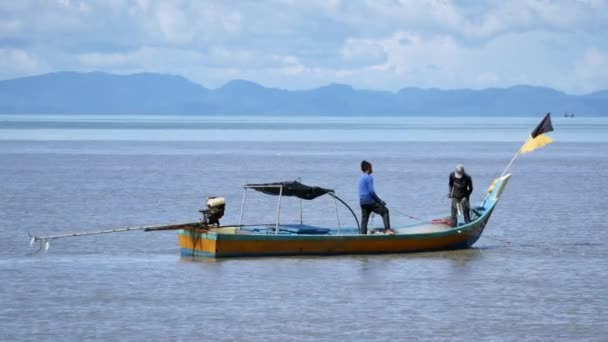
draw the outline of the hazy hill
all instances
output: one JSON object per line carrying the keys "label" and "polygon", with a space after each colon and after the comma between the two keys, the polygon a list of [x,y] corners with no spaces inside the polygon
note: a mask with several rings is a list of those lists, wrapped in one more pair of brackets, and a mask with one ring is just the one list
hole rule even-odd
{"label": "hazy hill", "polygon": [[316,89],[293,91],[264,87],[254,82],[239,80],[230,81],[221,88],[211,90],[178,76],[155,74],[116,75],[98,72],[88,73],[60,72],[0,81],[0,113],[110,114],[196,114],[219,115],[242,114],[269,115],[438,115],[525,116],[548,112],[558,115],[565,112],[575,113],[579,115],[597,115],[608,114],[608,91],[604,90],[581,96],[571,95],[545,87],[520,86],[474,90],[463,89],[455,90],[404,88],[396,92],[359,90],[347,85],[333,84]]}

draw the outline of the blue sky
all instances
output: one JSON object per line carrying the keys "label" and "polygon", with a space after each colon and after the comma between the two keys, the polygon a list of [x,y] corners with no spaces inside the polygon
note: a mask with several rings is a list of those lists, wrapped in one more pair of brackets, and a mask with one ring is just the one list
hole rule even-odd
{"label": "blue sky", "polygon": [[255,1],[104,0],[0,0],[0,80],[55,71],[103,71],[115,73],[156,72],[182,75],[209,88],[216,88],[233,79],[252,80],[265,86],[292,89],[308,89],[332,83],[350,84],[356,88],[395,90],[406,87],[467,88],[505,87],[518,84],[546,86],[574,94],[581,94],[608,88],[608,0],[571,0],[567,1],[531,0],[494,1],[404,0],[264,0]]}

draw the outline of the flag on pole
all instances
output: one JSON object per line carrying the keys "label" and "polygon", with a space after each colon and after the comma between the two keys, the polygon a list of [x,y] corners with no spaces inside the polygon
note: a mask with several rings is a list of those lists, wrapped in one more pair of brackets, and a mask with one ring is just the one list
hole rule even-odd
{"label": "flag on pole", "polygon": [[545,133],[553,131],[553,127],[551,122],[550,113],[547,113],[543,119],[532,132],[531,136],[521,148],[519,153],[526,153],[531,152],[535,150],[552,142],[553,141],[549,136],[545,135]]}
{"label": "flag on pole", "polygon": [[531,136],[532,138],[536,138],[538,135],[553,131],[553,128],[550,116],[550,113],[547,113],[543,119],[536,128],[532,131]]}

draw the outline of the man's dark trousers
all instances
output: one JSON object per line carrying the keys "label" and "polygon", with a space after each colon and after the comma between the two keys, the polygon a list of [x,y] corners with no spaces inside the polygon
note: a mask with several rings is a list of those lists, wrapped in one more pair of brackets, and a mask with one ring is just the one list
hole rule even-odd
{"label": "man's dark trousers", "polygon": [[384,228],[387,229],[390,229],[389,211],[385,206],[377,202],[374,203],[361,205],[362,215],[362,220],[360,230],[360,234],[365,235],[367,234],[367,228],[369,217],[372,212],[377,214],[381,216],[383,220]]}

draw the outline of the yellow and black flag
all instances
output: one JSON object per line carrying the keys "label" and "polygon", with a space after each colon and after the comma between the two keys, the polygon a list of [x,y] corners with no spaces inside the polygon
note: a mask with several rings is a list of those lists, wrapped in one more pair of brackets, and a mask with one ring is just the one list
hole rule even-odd
{"label": "yellow and black flag", "polygon": [[520,148],[520,153],[524,153],[531,152],[535,150],[552,142],[552,139],[548,136],[544,134],[548,132],[553,131],[553,127],[551,122],[550,113],[547,113],[546,115],[536,128],[532,131],[531,136],[524,145]]}

